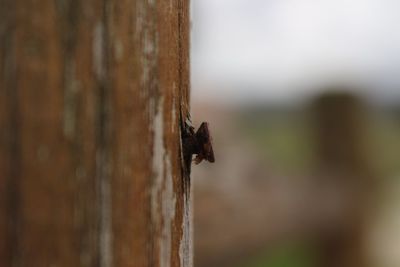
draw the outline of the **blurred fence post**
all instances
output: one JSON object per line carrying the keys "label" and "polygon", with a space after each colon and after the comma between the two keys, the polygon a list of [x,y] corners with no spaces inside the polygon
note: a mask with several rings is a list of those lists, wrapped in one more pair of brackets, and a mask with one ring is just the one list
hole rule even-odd
{"label": "blurred fence post", "polygon": [[334,188],[339,205],[338,221],[331,223],[336,224],[320,234],[317,241],[320,251],[320,267],[365,267],[367,261],[365,252],[364,231],[370,199],[373,195],[371,188],[374,174],[370,164],[368,164],[366,145],[365,109],[361,100],[349,93],[332,93],[324,93],[314,101],[313,106],[316,128],[317,164],[321,181]]}
{"label": "blurred fence post", "polygon": [[188,59],[189,1],[105,0],[65,1],[3,0],[0,9],[0,266],[66,266],[133,266],[137,267],[156,266],[192,266],[189,189],[184,186],[182,174],[180,144],[180,119],[188,113],[189,63]]}

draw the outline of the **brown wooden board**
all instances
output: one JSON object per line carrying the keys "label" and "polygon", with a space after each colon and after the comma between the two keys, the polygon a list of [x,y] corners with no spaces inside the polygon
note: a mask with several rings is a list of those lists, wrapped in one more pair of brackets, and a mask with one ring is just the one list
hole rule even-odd
{"label": "brown wooden board", "polygon": [[186,117],[189,111],[189,3],[183,0],[163,1],[147,0],[75,0],[67,1],[3,0],[0,9],[0,266],[191,266],[192,262],[191,235],[190,187],[185,187],[181,153],[181,119]]}

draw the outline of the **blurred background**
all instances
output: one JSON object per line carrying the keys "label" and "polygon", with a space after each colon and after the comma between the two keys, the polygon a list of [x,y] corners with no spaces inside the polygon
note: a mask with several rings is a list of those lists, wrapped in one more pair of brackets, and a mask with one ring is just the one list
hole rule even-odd
{"label": "blurred background", "polygon": [[400,2],[389,0],[250,0],[192,0],[192,41],[191,45],[192,117],[197,127],[202,121],[209,121],[214,141],[215,164],[203,164],[193,167],[194,199],[195,267],[365,267],[400,267],[400,15]]}

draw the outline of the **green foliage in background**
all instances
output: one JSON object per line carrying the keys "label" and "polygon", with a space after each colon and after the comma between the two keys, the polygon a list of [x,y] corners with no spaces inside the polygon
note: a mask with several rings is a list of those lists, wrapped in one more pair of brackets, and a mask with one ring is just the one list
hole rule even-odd
{"label": "green foliage in background", "polygon": [[[239,121],[240,127],[244,133],[252,141],[259,152],[265,159],[267,164],[273,168],[285,174],[298,176],[309,173],[312,169],[315,161],[312,123],[310,121],[310,117],[305,110],[296,110],[284,109],[278,110],[258,109],[243,111]],[[365,134],[368,141],[368,147],[367,156],[380,177],[386,178],[399,177],[400,171],[400,116],[387,111],[380,111],[378,110],[371,113],[368,117],[368,122],[369,128]]]}
{"label": "green foliage in background", "polygon": [[373,116],[370,128],[369,138],[371,145],[371,151],[370,156],[375,162],[378,172],[384,177],[390,178],[395,177],[400,177],[400,117],[395,117],[380,113]]}
{"label": "green foliage in background", "polygon": [[306,244],[296,244],[293,243],[289,244],[285,244],[266,250],[266,252],[253,260],[238,267],[311,267],[315,266],[315,258],[314,251],[311,247]]}
{"label": "green foliage in background", "polygon": [[[239,120],[239,128],[263,157],[268,167],[281,174],[298,177],[312,173],[316,163],[315,146],[313,142],[313,126],[310,120],[310,114],[305,110],[282,109],[276,110],[261,108],[255,109],[243,110]],[[363,152],[375,173],[381,185],[388,185],[399,182],[400,176],[400,112],[396,113],[386,109],[378,110],[366,114],[367,124],[365,135],[367,142],[366,151]],[[315,262],[317,250],[309,245],[295,243],[276,246],[258,254],[250,261],[235,267],[313,267]]]}
{"label": "green foliage in background", "polygon": [[300,112],[268,111],[262,112],[246,112],[241,118],[240,123],[245,135],[251,140],[258,149],[259,153],[263,156],[268,164],[275,169],[286,172],[285,174],[297,175],[307,173],[312,166],[313,158],[313,146],[310,126],[304,113]]}

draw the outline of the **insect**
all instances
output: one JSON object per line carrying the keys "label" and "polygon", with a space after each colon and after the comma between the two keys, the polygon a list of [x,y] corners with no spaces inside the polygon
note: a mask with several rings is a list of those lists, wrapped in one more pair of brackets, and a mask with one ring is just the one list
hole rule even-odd
{"label": "insect", "polygon": [[192,155],[196,155],[194,160],[195,164],[199,164],[204,160],[214,163],[215,159],[212,144],[212,139],[210,134],[208,122],[203,122],[195,133],[194,128],[188,119],[185,123],[185,133],[183,136],[183,146],[186,163],[189,167],[192,160]]}

